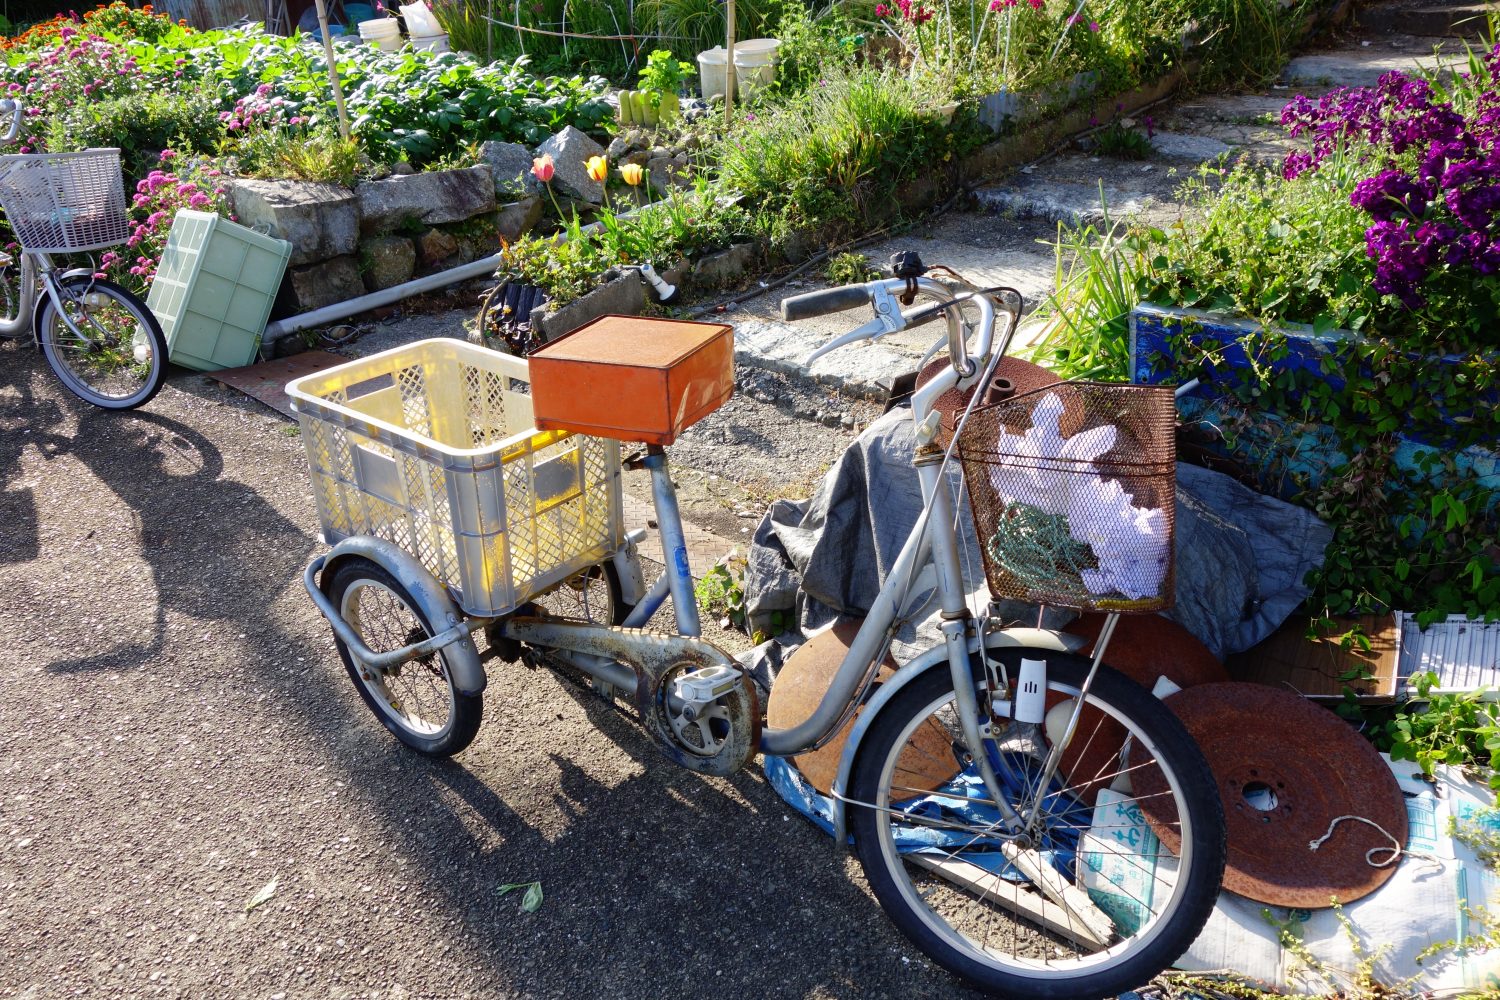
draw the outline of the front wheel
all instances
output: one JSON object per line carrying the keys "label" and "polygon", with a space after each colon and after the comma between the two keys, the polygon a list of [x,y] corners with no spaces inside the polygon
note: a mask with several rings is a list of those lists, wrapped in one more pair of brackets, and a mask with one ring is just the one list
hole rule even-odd
{"label": "front wheel", "polygon": [[[455,683],[446,648],[386,670],[376,670],[354,656],[342,640],[335,640],[341,659],[366,705],[395,736],[412,749],[429,756],[448,757],[467,747],[477,734],[482,718],[482,695],[461,693]],[[334,606],[372,652],[381,653],[417,643],[437,633],[408,591],[385,569],[365,558],[352,558],[339,563],[324,589]]]}
{"label": "front wheel", "polygon": [[160,325],[148,307],[138,297],[115,283],[83,274],[63,276],[58,282],[62,314],[49,295],[40,313],[37,333],[47,362],[68,389],[88,403],[107,410],[135,409],[156,395],[164,379],[168,350]]}
{"label": "front wheel", "polygon": [[[880,904],[904,935],[937,963],[991,993],[1013,997],[1070,998],[1113,996],[1142,985],[1176,961],[1201,931],[1216,901],[1225,861],[1225,828],[1218,790],[1199,749],[1169,710],[1138,685],[1105,668],[1094,678],[1079,724],[1048,789],[1037,791],[1042,763],[1054,739],[1061,739],[1090,662],[1068,654],[1027,650],[1027,657],[1046,656],[1049,711],[1043,727],[989,718],[984,748],[1008,800],[1030,823],[1021,837],[1007,832],[962,736],[951,673],[940,667],[913,681],[883,708],[860,746],[850,785],[850,827],[863,869]],[[1181,849],[1174,855],[1158,841],[1131,787],[1147,769],[1158,769],[1180,817]],[[1017,678],[1021,650],[992,654]]]}

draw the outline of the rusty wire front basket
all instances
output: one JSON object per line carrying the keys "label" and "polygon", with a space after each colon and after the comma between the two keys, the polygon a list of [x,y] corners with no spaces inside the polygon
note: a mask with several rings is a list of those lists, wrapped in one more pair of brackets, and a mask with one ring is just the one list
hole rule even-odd
{"label": "rusty wire front basket", "polygon": [[1175,406],[1172,388],[1073,382],[1041,388],[974,410],[960,434],[958,448],[991,591],[995,597],[1088,610],[1154,613],[1173,603],[1173,532],[1175,509]]}

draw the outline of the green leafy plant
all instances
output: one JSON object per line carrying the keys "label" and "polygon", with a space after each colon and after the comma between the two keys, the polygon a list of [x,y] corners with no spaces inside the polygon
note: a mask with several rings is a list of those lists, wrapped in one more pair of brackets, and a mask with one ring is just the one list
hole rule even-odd
{"label": "green leafy plant", "polygon": [[1438,682],[1437,674],[1427,672],[1413,676],[1416,697],[1375,730],[1373,740],[1378,749],[1388,752],[1393,759],[1417,763],[1429,778],[1439,763],[1464,768],[1486,777],[1491,788],[1500,789],[1500,775],[1495,769],[1500,763],[1500,704],[1485,700],[1485,691],[1436,694],[1431,692]]}
{"label": "green leafy plant", "polygon": [[731,552],[712,566],[695,584],[695,594],[699,606],[703,613],[719,620],[721,627],[728,628],[732,627],[744,631],[747,624],[743,583],[747,561],[736,552]]}
{"label": "green leafy plant", "polygon": [[1155,152],[1150,137],[1135,128],[1117,119],[1102,127],[1092,138],[1092,150],[1100,155],[1125,160],[1141,160],[1149,158]]}
{"label": "green leafy plant", "polygon": [[352,187],[360,174],[369,168],[356,140],[344,140],[331,125],[305,131],[298,129],[266,129],[246,138],[237,149],[240,171],[250,176],[330,182]]}
{"label": "green leafy plant", "polygon": [[1138,231],[1123,223],[1110,220],[1107,210],[1101,227],[1085,226],[1074,230],[1059,223],[1056,244],[1053,290],[1038,309],[1037,318],[1044,326],[1027,356],[1054,369],[1061,377],[1100,380],[1127,379],[1130,347],[1129,314],[1140,301],[1139,281],[1151,271],[1147,248],[1154,235]]}
{"label": "green leafy plant", "polygon": [[498,895],[504,895],[516,890],[524,890],[520,906],[523,912],[531,913],[537,911],[541,906],[544,900],[542,884],[539,880],[534,882],[505,884],[500,886],[497,891]]}
{"label": "green leafy plant", "polygon": [[663,96],[677,95],[687,79],[695,72],[693,64],[676,59],[670,50],[658,50],[650,53],[639,75],[640,88],[651,95],[655,107],[660,108]]}
{"label": "green leafy plant", "polygon": [[179,93],[140,91],[122,97],[76,105],[47,123],[44,142],[48,150],[63,151],[74,149],[116,147],[122,150],[122,166],[128,182],[145,177],[157,164],[161,152],[169,148],[182,153],[208,153],[217,150],[223,131],[216,99],[203,89],[191,88]]}
{"label": "green leafy plant", "polygon": [[835,255],[828,260],[824,268],[824,278],[830,285],[843,285],[864,283],[879,277],[880,272],[874,268],[863,254],[847,252]]}

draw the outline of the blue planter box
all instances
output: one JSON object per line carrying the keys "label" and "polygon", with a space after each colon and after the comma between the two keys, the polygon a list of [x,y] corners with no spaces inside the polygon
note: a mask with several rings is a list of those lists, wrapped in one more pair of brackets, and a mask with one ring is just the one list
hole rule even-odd
{"label": "blue planter box", "polygon": [[[1252,344],[1266,329],[1257,321],[1228,318],[1194,310],[1142,305],[1131,312],[1131,378],[1143,384],[1184,384],[1198,377],[1202,384],[1178,400],[1180,410],[1187,418],[1212,421],[1232,389],[1250,383],[1252,360],[1243,342],[1249,337]],[[1251,459],[1261,450],[1254,445],[1274,445],[1280,460],[1275,469],[1267,464],[1255,469],[1264,488],[1285,498],[1305,485],[1317,486],[1327,472],[1350,458],[1339,451],[1333,429],[1317,423],[1294,425],[1265,413],[1256,428],[1246,432],[1252,446],[1234,453],[1239,460]],[[1259,359],[1259,366],[1274,373],[1291,371],[1306,372],[1338,390],[1346,384],[1345,373],[1337,369],[1324,372],[1324,362],[1359,336],[1349,331],[1338,330],[1317,334],[1310,327],[1289,325],[1276,330],[1287,338],[1287,355],[1273,361]],[[1454,440],[1439,434],[1400,436],[1395,460],[1399,468],[1415,471],[1420,453],[1437,449],[1453,452],[1460,469],[1500,482],[1500,456],[1493,450],[1473,445],[1458,451]],[[1221,345],[1222,363],[1186,368],[1175,348],[1184,338],[1191,343]],[[1445,414],[1445,423],[1455,428],[1472,416],[1485,416],[1500,403],[1500,390],[1480,401],[1481,414],[1454,412]],[[1462,356],[1436,356],[1437,363],[1459,364]]]}

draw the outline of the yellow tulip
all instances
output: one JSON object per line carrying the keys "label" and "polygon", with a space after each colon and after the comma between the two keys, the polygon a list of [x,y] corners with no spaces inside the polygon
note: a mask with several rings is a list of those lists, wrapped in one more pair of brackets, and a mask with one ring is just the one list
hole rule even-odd
{"label": "yellow tulip", "polygon": [[643,181],[645,172],[643,167],[639,164],[629,163],[620,167],[620,175],[627,185],[634,187],[639,186]]}
{"label": "yellow tulip", "polygon": [[597,182],[603,183],[606,179],[608,174],[608,162],[605,156],[595,156],[588,159],[586,166],[587,172],[590,178]]}

